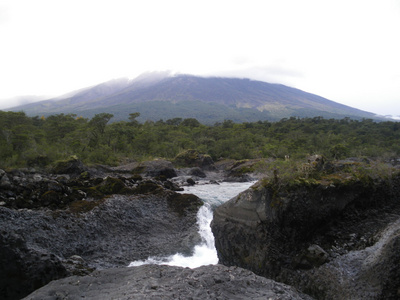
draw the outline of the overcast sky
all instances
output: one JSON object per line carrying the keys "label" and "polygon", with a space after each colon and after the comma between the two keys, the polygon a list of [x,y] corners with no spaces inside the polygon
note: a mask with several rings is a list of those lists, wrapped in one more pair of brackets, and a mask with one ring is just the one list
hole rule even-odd
{"label": "overcast sky", "polygon": [[[126,77],[134,78],[144,72],[169,70],[186,74],[244,77],[275,83],[282,83],[353,107],[380,114],[400,115],[400,0],[328,0],[285,0],[274,1],[262,0],[211,0],[103,0],[0,0],[0,99],[23,95],[42,95],[55,96],[115,78]],[[1,101],[0,108],[12,106],[16,103]]]}

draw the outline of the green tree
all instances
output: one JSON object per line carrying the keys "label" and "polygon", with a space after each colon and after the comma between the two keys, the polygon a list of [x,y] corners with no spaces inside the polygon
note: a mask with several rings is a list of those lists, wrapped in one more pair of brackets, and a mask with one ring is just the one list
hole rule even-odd
{"label": "green tree", "polygon": [[78,123],[76,121],[76,114],[66,114],[68,115],[60,114],[52,115],[45,119],[43,126],[47,138],[50,142],[54,142],[62,139],[69,133],[73,131],[77,128]]}
{"label": "green tree", "polygon": [[183,120],[180,125],[190,127],[199,127],[201,124],[197,119],[193,118],[187,118]]}
{"label": "green tree", "polygon": [[134,126],[136,126],[140,123],[136,120],[140,115],[140,113],[138,112],[134,112],[136,113],[130,113],[129,116],[130,124]]}
{"label": "green tree", "polygon": [[166,124],[174,126],[176,126],[180,125],[183,119],[181,118],[172,118],[174,119],[170,119],[166,120]]}
{"label": "green tree", "polygon": [[89,121],[90,135],[89,146],[91,147],[95,147],[99,144],[100,140],[104,135],[106,126],[107,124],[113,116],[113,114],[105,113],[99,113],[101,114],[97,114]]}

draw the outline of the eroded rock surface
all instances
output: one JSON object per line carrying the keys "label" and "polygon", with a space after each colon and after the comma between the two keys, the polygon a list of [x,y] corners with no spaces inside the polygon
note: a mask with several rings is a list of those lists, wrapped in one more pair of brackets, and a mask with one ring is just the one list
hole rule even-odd
{"label": "eroded rock surface", "polygon": [[250,271],[239,268],[216,265],[204,266],[194,269],[167,266],[151,265],[145,265],[138,267],[102,270],[93,272],[90,276],[80,277],[76,276],[54,281],[25,298],[30,300],[71,299],[94,299],[98,300],[119,299],[162,299],[166,300],[187,299],[218,299],[223,300],[270,299],[291,300],[300,299],[307,300],[312,298],[298,292],[293,288],[256,275]]}
{"label": "eroded rock surface", "polygon": [[[189,254],[200,240],[196,216],[202,201],[193,195],[181,194],[172,191],[174,184],[168,181],[161,182],[149,179],[143,179],[139,176],[94,178],[82,173],[78,177],[58,176],[19,171],[7,172],[0,173],[3,184],[0,193],[0,203],[0,299],[18,299],[52,280],[74,274],[85,275],[96,269],[124,266],[135,260],[142,260],[152,256],[168,256],[178,252]],[[167,182],[171,183],[170,190],[164,187]]]}
{"label": "eroded rock surface", "polygon": [[35,249],[29,248],[21,236],[14,232],[8,232],[2,229],[0,236],[0,295],[1,299],[20,299],[30,292],[43,286],[52,280],[62,278],[69,274],[59,259],[55,255]]}
{"label": "eroded rock surface", "polygon": [[239,266],[253,271],[258,274],[292,285],[318,299],[396,299],[400,297],[400,270],[400,254],[397,247],[399,243],[400,193],[400,177],[396,176],[387,181],[381,180],[374,182],[349,179],[335,181],[335,184],[323,181],[308,181],[294,183],[289,186],[281,186],[277,177],[275,182],[261,182],[215,209],[212,226],[220,263],[230,266]]}

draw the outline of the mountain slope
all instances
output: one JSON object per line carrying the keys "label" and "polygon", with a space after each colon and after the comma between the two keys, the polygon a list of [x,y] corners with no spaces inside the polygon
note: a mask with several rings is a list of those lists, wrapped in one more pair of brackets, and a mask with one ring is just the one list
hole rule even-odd
{"label": "mountain slope", "polygon": [[375,118],[374,114],[363,111],[331,101],[322,97],[280,84],[274,84],[246,79],[210,77],[206,78],[187,75],[171,76],[149,76],[140,77],[131,81],[124,79],[114,80],[81,90],[68,96],[15,107],[10,110],[17,111],[23,110],[29,115],[46,115],[58,113],[73,113],[87,117],[102,112],[112,112],[115,116],[114,120],[127,119],[130,112],[141,112],[141,120],[155,120],[179,117],[196,117],[199,121],[209,123],[231,119],[238,122],[264,120],[278,120],[286,117],[310,117],[321,116],[329,118]]}

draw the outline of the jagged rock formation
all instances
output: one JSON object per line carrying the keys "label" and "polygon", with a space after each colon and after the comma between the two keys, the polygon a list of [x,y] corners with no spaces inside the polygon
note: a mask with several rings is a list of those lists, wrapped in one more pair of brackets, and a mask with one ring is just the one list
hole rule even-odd
{"label": "jagged rock formation", "polygon": [[163,182],[131,174],[126,177],[115,174],[104,178],[94,177],[87,172],[74,176],[66,174],[58,176],[25,171],[0,172],[0,299],[19,299],[52,280],[75,274],[86,274],[96,269],[128,265],[131,261],[145,259],[149,256],[166,256],[179,252],[189,254],[200,240],[196,218],[198,209],[203,202],[194,195],[179,194],[164,186],[176,187],[173,183],[167,180]]}
{"label": "jagged rock formation", "polygon": [[250,271],[234,267],[229,268],[221,265],[204,266],[194,269],[167,266],[151,265],[145,265],[140,267],[113,269],[96,271],[89,276],[81,277],[76,276],[54,281],[25,298],[30,300],[71,299],[76,299],[80,298],[101,300],[116,299],[162,299],[166,300],[185,299],[219,299],[223,300],[270,299],[293,300],[297,299],[307,300],[312,298],[298,292],[293,288],[256,275]]}
{"label": "jagged rock formation", "polygon": [[400,175],[385,179],[373,180],[367,177],[359,178],[353,174],[331,174],[317,180],[311,178],[284,183],[276,173],[276,178],[266,179],[222,205],[215,210],[212,226],[220,263],[229,266],[239,266],[253,271],[257,274],[292,285],[318,299],[395,299],[399,298],[400,276],[400,254],[397,247],[400,240],[400,188]]}

